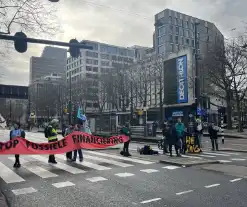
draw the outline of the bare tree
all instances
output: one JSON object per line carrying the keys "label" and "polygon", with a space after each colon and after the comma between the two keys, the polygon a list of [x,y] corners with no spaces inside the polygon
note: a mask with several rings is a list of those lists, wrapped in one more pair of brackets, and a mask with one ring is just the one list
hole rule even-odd
{"label": "bare tree", "polygon": [[53,5],[47,1],[39,0],[0,0],[0,29],[1,29],[0,33],[5,34],[10,34],[14,31],[24,31],[38,34],[42,33],[52,35],[60,29],[59,25],[56,20],[57,20],[56,11],[57,11],[54,5]]}
{"label": "bare tree", "polygon": [[223,99],[226,100],[227,106],[227,110],[228,124],[231,128],[232,103],[233,99],[236,104],[236,107],[238,116],[238,120],[239,132],[243,131],[241,121],[241,103],[245,97],[247,89],[247,76],[246,72],[247,66],[246,51],[242,47],[243,44],[244,46],[245,40],[243,37],[239,37],[239,38],[226,42],[225,48],[219,48],[213,53],[211,57],[212,59],[207,61],[208,78],[212,86],[216,88],[213,91],[214,95]]}

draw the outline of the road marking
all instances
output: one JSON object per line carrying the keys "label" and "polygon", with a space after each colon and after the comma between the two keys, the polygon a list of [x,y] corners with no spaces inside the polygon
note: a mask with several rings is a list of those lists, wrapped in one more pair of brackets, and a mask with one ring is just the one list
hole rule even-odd
{"label": "road marking", "polygon": [[175,166],[164,166],[166,167],[161,167],[165,169],[172,170],[180,168],[181,167]]}
{"label": "road marking", "polygon": [[221,163],[229,163],[233,161],[227,160],[217,160]]}
{"label": "road marking", "polygon": [[177,195],[181,195],[186,194],[192,192],[193,192],[193,190],[189,190],[187,191],[183,191],[175,194]]}
{"label": "road marking", "polygon": [[111,164],[122,167],[129,167],[134,165],[123,163],[124,162],[120,162],[113,160],[106,159],[93,156],[87,155],[84,154],[84,158],[90,159],[93,160],[100,161]]}
{"label": "road marking", "polygon": [[[73,174],[85,173],[86,171],[76,168],[60,162],[57,162],[57,164],[54,164],[54,167],[61,169],[70,173]],[[38,160],[39,161],[44,162],[42,163],[47,163],[48,159],[42,156],[38,155],[33,155],[30,157],[34,157],[33,158]],[[56,157],[63,157],[63,155],[56,155]]]}
{"label": "road marking", "polygon": [[140,170],[140,171],[148,173],[159,172],[159,170],[153,169],[143,169],[145,170]]}
{"label": "road marking", "polygon": [[25,188],[12,190],[12,192],[16,195],[28,194],[32,193],[37,192],[37,190],[31,187],[27,188]]}
{"label": "road marking", "polygon": [[146,200],[139,203],[144,204],[156,201],[161,200],[161,198],[156,198],[148,200]]}
{"label": "road marking", "polygon": [[235,178],[237,179],[230,180],[230,182],[234,182],[242,180],[242,178]]}
{"label": "road marking", "polygon": [[91,178],[90,178],[85,179],[91,182],[95,182],[104,181],[108,179],[101,177],[93,177]]}
{"label": "road marking", "polygon": [[205,154],[211,155],[215,155],[228,157],[231,155],[225,154],[214,153],[206,152],[202,152]]}
{"label": "road marking", "polygon": [[198,154],[198,156],[210,158],[216,157],[217,156],[209,155]]}
{"label": "road marking", "polygon": [[203,186],[206,188],[210,188],[219,186],[221,184],[211,184],[213,185]]}
{"label": "road marking", "polygon": [[183,154],[180,156],[184,157],[198,159],[204,159],[200,157],[186,155]]}
{"label": "road marking", "polygon": [[0,161],[0,177],[7,183],[13,183],[26,181],[22,178],[17,174],[10,169],[2,163]]}
{"label": "road marking", "polygon": [[127,177],[134,176],[134,174],[130,173],[119,173],[114,175],[117,175],[115,176],[122,177]]}
{"label": "road marking", "polygon": [[111,154],[102,153],[93,151],[86,151],[86,153],[95,154],[95,155],[104,156],[110,158],[118,159],[123,160],[129,161],[142,164],[152,164],[156,162],[145,161],[145,160],[131,158],[127,157],[123,157]]}
{"label": "road marking", "polygon": [[235,153],[229,152],[218,151],[218,153],[224,154],[235,155],[239,155],[239,153]]}
{"label": "road marking", "polygon": [[[57,177],[58,175],[51,172],[41,167],[37,166],[28,166],[22,165],[22,167],[26,169],[40,177],[43,178]],[[21,164],[24,164],[28,162],[28,161],[22,158],[21,160]],[[7,158],[13,161],[16,159],[12,157],[9,157]]]}
{"label": "road marking", "polygon": [[53,183],[52,185],[57,188],[61,188],[66,187],[74,186],[75,184],[69,181],[65,181],[67,182],[63,182]]}
{"label": "road marking", "polygon": [[230,160],[235,161],[245,161],[247,159],[239,158],[233,158]]}

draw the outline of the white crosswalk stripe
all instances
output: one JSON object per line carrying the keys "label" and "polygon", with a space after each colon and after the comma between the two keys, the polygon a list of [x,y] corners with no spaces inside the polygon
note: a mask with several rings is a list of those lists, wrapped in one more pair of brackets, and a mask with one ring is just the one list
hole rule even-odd
{"label": "white crosswalk stripe", "polygon": [[[22,166],[23,167],[33,173],[42,178],[44,178],[57,177],[58,175],[51,172],[39,166],[32,166],[26,165],[24,164],[28,163],[28,161],[22,158],[21,160]],[[15,159],[14,157],[13,157],[8,157],[8,159],[12,160],[14,163]]]}
{"label": "white crosswalk stripe", "polygon": [[[87,172],[82,170],[68,165],[60,162],[56,162],[58,163],[55,166],[55,167],[63,170],[73,174],[86,173],[84,172]],[[31,155],[31,157],[38,160],[39,161],[44,162],[42,163],[47,163],[48,159],[42,156],[38,155]],[[57,157],[59,156],[57,155],[56,155]],[[60,156],[62,156],[61,154]]]}
{"label": "white crosswalk stripe", "polygon": [[123,157],[111,154],[102,153],[94,151],[86,151],[86,153],[88,153],[92,154],[106,157],[110,158],[119,159],[127,161],[129,161],[142,164],[153,164],[154,162],[143,160],[132,158],[127,157]]}
{"label": "white crosswalk stripe", "polygon": [[26,181],[22,178],[12,170],[6,166],[1,162],[0,163],[0,176],[5,182],[9,184],[10,183],[14,183]]}

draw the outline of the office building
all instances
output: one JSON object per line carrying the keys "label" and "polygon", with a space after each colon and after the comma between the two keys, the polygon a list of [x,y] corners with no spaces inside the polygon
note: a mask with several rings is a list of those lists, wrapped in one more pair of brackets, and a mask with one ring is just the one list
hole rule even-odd
{"label": "office building", "polygon": [[[126,65],[132,64],[135,58],[135,54],[134,49],[116,46],[98,42],[85,40],[84,43],[93,47],[93,50],[88,50],[82,49],[79,57],[75,58],[69,57],[67,60],[67,69],[66,73],[67,85],[69,85],[71,77],[71,83],[74,89],[76,83],[86,83],[87,92],[88,90],[92,94],[94,94],[94,97],[90,96],[89,98],[82,94],[83,89],[79,90],[72,90],[72,96],[73,102],[79,102],[87,108],[87,112],[97,112],[99,109],[99,104],[100,100],[94,100],[100,98],[97,94],[100,86],[98,82],[100,75],[107,74],[112,72],[116,69],[122,68]],[[106,103],[104,107],[104,111],[113,107]]]}
{"label": "office building", "polygon": [[51,74],[52,73],[56,74],[63,77],[65,76],[66,64],[66,49],[57,48],[53,47],[45,47],[44,49],[41,57],[31,57],[30,60],[30,74],[29,83],[31,84],[36,80],[40,79],[40,78]]}
{"label": "office building", "polygon": [[[186,49],[190,49],[194,55],[196,51],[195,37],[197,37],[198,42],[197,47],[197,53],[199,56],[198,67],[199,65],[200,74],[199,72],[200,79],[201,93],[207,93],[208,84],[206,70],[202,70],[202,65],[204,60],[206,60],[208,55],[212,54],[215,50],[215,46],[224,47],[224,37],[215,24],[210,22],[175,11],[168,9],[162,11],[155,15],[155,22],[154,47],[157,54],[163,54],[178,53],[176,52]],[[195,34],[195,27],[197,27],[197,34]]]}

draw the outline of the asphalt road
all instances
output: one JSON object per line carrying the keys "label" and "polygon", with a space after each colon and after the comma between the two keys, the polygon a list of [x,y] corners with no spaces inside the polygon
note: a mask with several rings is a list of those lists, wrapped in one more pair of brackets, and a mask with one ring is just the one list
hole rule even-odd
{"label": "asphalt road", "polygon": [[[6,196],[11,207],[31,207],[35,206],[46,207],[100,207],[119,206],[123,207],[138,206],[153,206],[190,207],[203,206],[201,207],[224,206],[245,207],[247,202],[247,183],[245,179],[241,177],[232,175],[227,175],[212,171],[204,170],[199,167],[187,168],[182,168],[174,166],[169,166],[134,157],[128,158],[122,157],[118,155],[118,151],[110,150],[105,151],[84,151],[85,158],[83,163],[69,163],[64,160],[62,156],[57,156],[58,165],[54,166],[47,163],[47,156],[21,156],[22,168],[15,170],[12,167],[12,156],[0,156],[0,187]],[[43,141],[42,134],[28,133],[29,138]],[[8,132],[0,131],[1,139],[7,140]]]}

